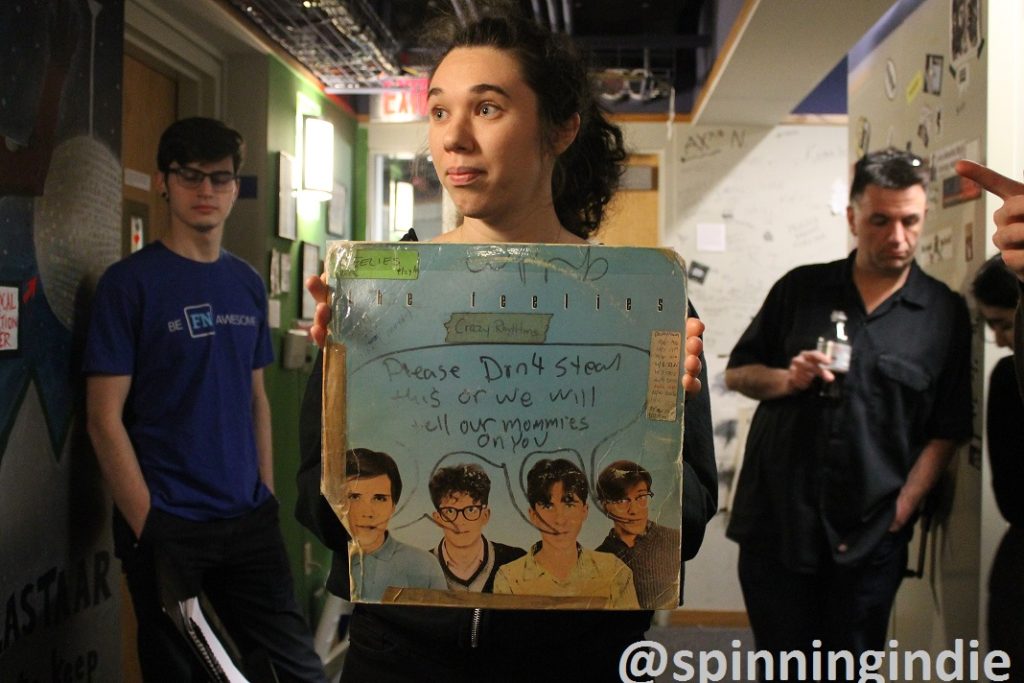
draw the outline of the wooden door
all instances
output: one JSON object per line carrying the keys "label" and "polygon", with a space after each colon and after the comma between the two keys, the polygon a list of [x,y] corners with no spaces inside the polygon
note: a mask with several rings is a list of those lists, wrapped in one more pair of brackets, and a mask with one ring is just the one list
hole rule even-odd
{"label": "wooden door", "polygon": [[609,245],[642,246],[658,246],[660,242],[659,217],[659,161],[657,155],[631,155],[627,160],[627,166],[623,184],[608,206],[605,218],[597,237],[603,243]]}
{"label": "wooden door", "polygon": [[[143,241],[148,242],[157,239],[166,231],[169,221],[166,203],[160,196],[156,186],[157,169],[156,156],[160,133],[177,118],[177,86],[175,81],[125,53],[123,69],[122,104],[122,141],[121,158],[124,171],[123,194],[123,254],[131,251],[131,222],[134,217],[143,224]],[[137,658],[136,621],[126,583],[121,574],[121,612],[122,674],[124,683],[142,682],[142,677]]]}
{"label": "wooden door", "polygon": [[142,222],[144,242],[149,242],[160,238],[167,230],[169,219],[165,202],[160,196],[156,186],[157,170],[156,156],[160,135],[177,117],[177,85],[174,80],[125,53],[123,78],[122,161],[124,172],[123,196],[124,204],[124,237],[125,253],[130,251],[132,218]]}

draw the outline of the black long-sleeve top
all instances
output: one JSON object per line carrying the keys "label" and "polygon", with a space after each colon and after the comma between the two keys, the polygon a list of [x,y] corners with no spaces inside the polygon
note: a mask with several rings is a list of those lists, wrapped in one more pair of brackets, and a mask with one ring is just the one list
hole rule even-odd
{"label": "black long-sleeve top", "polygon": [[[432,653],[444,659],[459,658],[499,669],[505,662],[511,666],[541,656],[537,645],[559,643],[560,652],[576,652],[581,656],[594,648],[620,648],[646,631],[653,614],[649,611],[584,611],[482,610],[359,604],[355,611],[359,620],[407,648]],[[349,592],[347,545],[349,536],[320,491],[321,463],[322,354],[318,356],[308,383],[300,417],[300,469],[297,476],[299,490],[296,517],[334,552],[327,588],[333,593],[347,599]],[[695,556],[703,541],[706,524],[717,511],[717,477],[706,363],[700,377],[704,390],[687,401],[684,416],[684,455],[680,594],[683,587],[683,562]],[[688,315],[697,316],[691,305]],[[521,634],[531,634],[525,641]]]}
{"label": "black long-sleeve top", "polygon": [[1004,518],[1016,527],[1024,528],[1024,497],[1020,494],[1024,486],[1024,404],[1015,378],[1013,358],[1008,356],[998,362],[991,373],[986,418],[986,428],[993,489],[998,507]]}

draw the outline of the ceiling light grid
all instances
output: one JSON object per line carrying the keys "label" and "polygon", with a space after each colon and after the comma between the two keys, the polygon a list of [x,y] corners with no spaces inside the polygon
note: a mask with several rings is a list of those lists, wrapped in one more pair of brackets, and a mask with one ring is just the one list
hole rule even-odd
{"label": "ceiling light grid", "polygon": [[365,0],[231,0],[232,4],[276,42],[317,76],[328,90],[379,87],[381,80],[402,74],[397,60],[398,44],[389,30]]}

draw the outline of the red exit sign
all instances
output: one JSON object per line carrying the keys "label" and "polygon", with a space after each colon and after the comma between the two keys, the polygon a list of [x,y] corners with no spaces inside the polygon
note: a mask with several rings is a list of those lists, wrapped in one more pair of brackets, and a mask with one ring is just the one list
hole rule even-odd
{"label": "red exit sign", "polygon": [[398,78],[389,80],[382,84],[386,88],[395,88],[373,96],[371,111],[371,120],[383,122],[402,122],[423,120],[427,119],[427,88],[428,80],[425,76],[421,78]]}

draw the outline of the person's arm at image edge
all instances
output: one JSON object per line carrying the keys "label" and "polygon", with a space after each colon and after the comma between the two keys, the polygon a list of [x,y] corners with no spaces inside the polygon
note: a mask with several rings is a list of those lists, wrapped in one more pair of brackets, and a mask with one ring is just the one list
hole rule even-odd
{"label": "person's arm at image edge", "polygon": [[[978,184],[984,189],[1004,200],[1003,204],[993,215],[996,231],[992,238],[995,245],[1000,250],[1004,263],[1021,281],[1021,290],[1024,294],[1024,184],[1000,174],[982,165],[965,159],[956,161],[955,168],[958,174]],[[1014,355],[1019,389],[1024,395],[1024,295],[1018,303],[1015,333],[1016,345]]]}
{"label": "person's arm at image edge", "polygon": [[995,245],[1001,252],[1004,262],[1020,279],[1024,280],[1024,184],[972,161],[961,159],[955,163],[955,169],[958,174],[978,184],[984,189],[1003,200],[1003,204],[993,215],[996,231],[992,238]]}

